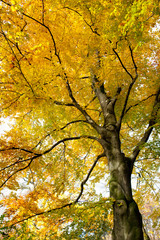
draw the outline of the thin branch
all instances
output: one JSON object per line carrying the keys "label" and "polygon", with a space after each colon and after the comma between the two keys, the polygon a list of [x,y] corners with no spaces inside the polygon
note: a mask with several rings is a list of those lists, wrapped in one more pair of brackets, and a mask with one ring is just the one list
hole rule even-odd
{"label": "thin branch", "polygon": [[58,101],[54,101],[54,104],[64,106],[69,106],[74,107],[76,106],[72,103],[65,103]]}
{"label": "thin branch", "polygon": [[2,111],[9,108],[15,103],[18,101],[20,97],[24,95],[24,92],[22,95],[21,93],[18,97],[14,98],[12,102],[7,106],[2,108],[0,111]]}
{"label": "thin branch", "polygon": [[134,66],[135,72],[135,77],[132,76],[132,75],[127,69],[123,63],[122,60],[116,50],[118,42],[116,44],[116,48],[113,48],[113,51],[117,57],[122,67],[125,71],[130,77],[132,81],[129,86],[126,96],[124,104],[120,118],[117,125],[117,126],[120,131],[122,120],[124,116],[127,105],[131,90],[132,90],[132,88],[138,77],[137,66],[134,59],[133,52],[132,48],[131,47],[129,43],[129,49],[131,56],[132,62]]}
{"label": "thin branch", "polygon": [[127,69],[123,63],[119,55],[115,49],[117,48],[113,48],[113,51],[116,55],[122,67],[125,71],[130,77],[132,80],[132,81],[129,86],[128,89],[125,100],[123,108],[121,114],[120,118],[117,124],[118,129],[120,130],[121,126],[122,120],[124,116],[128,101],[130,94],[130,93],[135,82],[138,77],[137,71],[137,67],[135,61],[133,57],[133,53],[131,47],[129,46],[130,51],[133,64],[135,69],[136,75],[134,78],[132,75]]}
{"label": "thin branch", "polygon": [[[61,65],[61,60],[59,54],[57,50],[56,43],[52,33],[49,27],[47,26],[42,22],[41,22],[38,20],[30,16],[29,15],[24,13],[25,12],[20,12],[22,15],[34,21],[39,24],[45,28],[46,28],[50,35],[53,43],[55,52],[55,55],[58,59],[58,61]],[[12,5],[8,3],[4,2],[6,1],[0,0],[2,2],[7,5],[11,7]]]}
{"label": "thin branch", "polygon": [[131,74],[124,65],[119,55],[115,49],[117,48],[113,48],[113,51],[117,57],[122,67],[125,71],[130,77],[132,80],[132,82],[134,78],[133,77]]}
{"label": "thin branch", "polygon": [[44,0],[42,0],[42,22],[44,25]]}
{"label": "thin branch", "polygon": [[133,51],[130,45],[129,44],[129,48],[131,56],[131,57],[135,70],[135,79],[139,78],[138,77],[137,66],[134,59],[133,52]]}
{"label": "thin branch", "polygon": [[84,187],[84,183],[85,185],[88,180],[91,174],[97,163],[99,159],[105,156],[105,154],[103,153],[100,155],[98,155],[92,166],[89,171],[86,177],[81,184],[81,190],[78,196],[75,201],[68,203],[64,205],[63,206],[48,210],[48,211],[41,212],[30,216],[19,221],[18,221],[10,226],[11,227],[12,227],[17,224],[21,223],[25,221],[35,217],[38,216],[45,214],[50,213],[54,211],[62,209],[68,207],[70,207],[75,204],[78,203],[79,200],[83,193]]}
{"label": "thin branch", "polygon": [[0,0],[2,2],[7,5],[11,7],[12,5],[2,0]]}
{"label": "thin branch", "polygon": [[72,137],[65,138],[60,140],[54,144],[51,146],[53,147],[51,147],[47,150],[42,153],[41,155],[44,155],[48,153],[54,149],[54,148],[60,144],[65,142],[68,141],[76,140],[80,139],[85,138],[96,140],[99,142],[102,141],[96,137],[85,135],[82,136]]}
{"label": "thin branch", "polygon": [[125,113],[123,114],[125,114],[133,107],[137,106],[143,102],[154,96],[156,96],[156,94],[152,94],[146,98],[143,99],[137,103],[133,105],[132,105],[126,109]]}
{"label": "thin branch", "polygon": [[12,53],[15,58],[19,69],[22,76],[31,90],[34,96],[35,96],[34,90],[33,89],[30,83],[29,83],[22,70],[21,67],[20,63],[12,47],[6,35],[3,31],[2,29],[2,33],[4,37],[8,44],[9,48],[10,48]]}
{"label": "thin branch", "polygon": [[76,13],[81,17],[82,17],[82,18],[88,27],[90,28],[93,33],[99,36],[101,35],[97,32],[97,29],[93,29],[92,25],[93,27],[93,24],[91,25],[86,21],[82,15],[83,14],[81,14],[76,10],[73,9],[69,7],[63,7],[70,10]]}
{"label": "thin branch", "polygon": [[50,210],[38,213],[35,214],[21,220],[16,222],[17,223],[14,223],[8,227],[13,227],[13,226],[23,222],[30,219],[35,217],[38,216],[45,214],[50,213],[54,211],[59,210],[64,208],[69,207],[75,203],[73,202],[66,204],[60,207],[54,208],[55,209],[50,209]]}
{"label": "thin branch", "polygon": [[134,149],[131,157],[132,161],[134,162],[144,144],[147,142],[152,132],[152,131],[157,119],[158,112],[160,108],[160,88],[159,88],[156,95],[155,101],[153,106],[153,110],[152,111],[151,116],[148,127],[145,132],[143,136],[140,141]]}
{"label": "thin branch", "polygon": [[135,80],[133,80],[130,84],[128,88],[128,89],[125,100],[121,114],[121,115],[117,124],[117,126],[120,132],[120,130],[122,122],[122,120],[124,116],[128,101],[130,94],[130,93],[135,82]]}
{"label": "thin branch", "polygon": [[15,166],[17,164],[29,161],[32,159],[30,158],[22,160],[17,160],[17,161],[1,169],[0,168],[0,172],[11,167]]}
{"label": "thin branch", "polygon": [[[67,141],[77,140],[79,139],[86,138],[96,140],[99,142],[101,141],[101,140],[95,137],[91,136],[83,135],[85,136],[73,137],[65,138],[59,141],[52,145],[52,147],[51,147],[47,150],[42,153],[33,153],[36,155],[32,157],[29,159],[23,160],[20,162],[25,162],[29,160],[30,160],[30,161],[27,166],[24,167],[17,170],[10,175],[3,183],[3,184],[0,185],[0,188],[3,187],[8,180],[17,173],[26,169],[30,166],[33,161],[33,160],[50,152],[57,146],[62,143],[65,143]],[[25,150],[25,151],[30,153],[30,150],[21,149],[21,150]],[[18,163],[18,162],[14,164],[12,165],[14,165]],[[12,148],[13,150],[16,148]],[[18,148],[17,148],[18,150],[20,149]]]}
{"label": "thin branch", "polygon": [[146,182],[152,190],[153,191],[156,196],[157,194],[154,189],[153,187],[149,182],[144,176],[142,172],[141,173],[142,178],[146,181]]}
{"label": "thin branch", "polygon": [[34,159],[38,158],[40,155],[36,155],[38,156],[35,156],[31,158],[29,163],[27,163],[29,164],[24,167],[17,170],[10,175],[0,186],[1,189],[6,183],[7,182],[9,182],[7,181],[17,173],[26,169],[30,166]]}
{"label": "thin branch", "polygon": [[84,187],[84,186],[88,180],[91,174],[97,163],[99,159],[105,156],[106,156],[105,153],[100,154],[102,155],[98,155],[92,166],[89,171],[85,179],[82,181],[81,186],[81,190],[77,198],[74,202],[75,203],[77,203],[81,197],[83,193]]}
{"label": "thin branch", "polygon": [[0,149],[0,152],[5,151],[14,150],[18,150],[22,151],[33,154],[37,156],[39,155],[39,154],[27,149],[16,147],[10,147],[12,148]]}
{"label": "thin branch", "polygon": [[77,120],[69,122],[67,124],[62,127],[58,129],[55,129],[53,130],[42,138],[36,145],[33,149],[37,148],[38,145],[42,143],[42,141],[53,133],[53,132],[58,131],[64,130],[65,128],[72,124],[77,123],[83,122],[84,123],[89,123],[87,121],[83,120]]}
{"label": "thin branch", "polygon": [[67,75],[66,77],[66,85],[69,95],[75,106],[83,115],[85,117],[87,121],[93,128],[97,130],[97,132],[100,132],[101,131],[101,127],[97,124],[96,123],[90,116],[86,111],[86,110],[83,109],[76,100],[73,95],[71,87],[67,78]]}
{"label": "thin branch", "polygon": [[[100,131],[100,126],[97,125],[88,114],[77,102],[73,96],[71,88],[69,84],[69,82],[67,78],[67,76],[64,71],[64,73],[65,77],[67,81],[66,80],[67,86],[67,90],[68,88],[69,95],[71,98],[73,102],[77,109],[81,111],[81,112],[85,117],[88,122],[98,131]],[[31,19],[42,26],[46,28],[50,35],[51,36],[54,47],[55,55],[58,59],[58,61],[61,65],[62,63],[57,49],[55,40],[51,31],[50,28],[43,23],[36,19],[28,15],[23,12],[21,12],[22,15],[30,19]],[[12,6],[11,4],[7,4],[5,1],[1,1],[4,3],[8,5],[8,6]],[[23,77],[25,78],[25,77],[22,72]],[[58,102],[54,102],[58,104],[60,103]]]}

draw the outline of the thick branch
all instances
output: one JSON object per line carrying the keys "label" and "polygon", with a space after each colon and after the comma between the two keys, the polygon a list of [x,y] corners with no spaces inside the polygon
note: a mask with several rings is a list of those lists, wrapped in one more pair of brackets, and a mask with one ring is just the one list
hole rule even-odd
{"label": "thick branch", "polygon": [[84,138],[86,138],[96,140],[99,142],[100,140],[96,137],[84,135],[83,136],[71,137],[65,138],[61,140],[60,140],[53,145],[48,150],[44,151],[41,155],[44,155],[48,153],[53,150],[57,145],[58,147],[58,145],[67,141],[78,140]]}
{"label": "thick branch", "polygon": [[148,140],[151,134],[154,127],[155,122],[156,123],[158,112],[160,108],[160,87],[159,90],[157,92],[151,115],[151,116],[148,127],[145,132],[143,136],[140,141],[135,148],[134,147],[133,153],[131,157],[132,161],[135,161],[142,147]]}

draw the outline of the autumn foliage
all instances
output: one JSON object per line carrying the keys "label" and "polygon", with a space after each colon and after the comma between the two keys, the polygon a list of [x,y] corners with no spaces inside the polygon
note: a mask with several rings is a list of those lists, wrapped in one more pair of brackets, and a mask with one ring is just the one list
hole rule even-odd
{"label": "autumn foliage", "polygon": [[[113,226],[112,211],[112,206],[117,200],[117,191],[115,197],[110,185],[111,198],[108,193],[112,174],[112,164],[111,155],[118,156],[106,146],[107,140],[113,149],[118,146],[104,134],[103,130],[116,132],[121,154],[127,162],[132,160],[131,167],[133,186],[133,196],[136,201],[143,216],[144,236],[157,236],[160,230],[160,223],[158,219],[160,212],[158,207],[159,195],[158,189],[159,179],[159,143],[160,71],[159,17],[160,13],[158,0],[115,0],[111,1],[99,0],[54,0],[9,0],[0,0],[0,101],[2,128],[3,122],[7,122],[9,128],[1,134],[0,145],[0,184],[2,192],[1,199],[2,213],[0,234],[5,239],[102,239],[110,234]],[[101,180],[104,184],[101,195],[97,189]],[[108,109],[111,102],[113,109]]]}

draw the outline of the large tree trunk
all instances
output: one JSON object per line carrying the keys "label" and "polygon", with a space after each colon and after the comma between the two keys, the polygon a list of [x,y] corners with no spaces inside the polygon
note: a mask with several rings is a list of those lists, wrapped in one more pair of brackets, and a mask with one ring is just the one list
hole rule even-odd
{"label": "large tree trunk", "polygon": [[114,223],[112,235],[112,240],[143,240],[142,222],[142,218],[137,205],[135,201],[133,200],[131,188],[131,177],[130,170],[128,166],[128,162],[129,160],[124,157],[124,161],[118,165],[117,169],[112,170],[111,172],[110,189],[110,196],[114,199],[113,210]]}
{"label": "large tree trunk", "polygon": [[103,144],[106,155],[108,159],[109,168],[110,172],[110,195],[114,202],[113,207],[113,213],[114,223],[112,235],[112,240],[143,240],[142,218],[137,205],[132,196],[131,180],[131,176],[133,164],[130,158],[125,157],[125,155],[121,152],[120,143],[119,137],[116,128],[110,126],[109,130],[106,127],[106,133],[105,138],[103,135],[103,140],[107,143]]}
{"label": "large tree trunk", "polygon": [[[98,80],[95,75],[91,72],[93,81],[93,87],[98,98],[103,112],[104,119],[104,123],[103,127],[98,127],[92,124],[101,136],[100,142],[104,150],[104,152],[108,160],[108,164],[110,173],[110,195],[114,202],[113,207],[114,226],[113,227],[112,240],[144,240],[143,233],[142,222],[142,218],[137,205],[135,201],[133,200],[131,184],[131,177],[133,166],[135,159],[139,152],[139,148],[136,150],[137,152],[134,158],[132,159],[125,156],[121,149],[121,143],[119,135],[121,126],[121,123],[127,102],[127,99],[119,121],[117,121],[115,113],[115,104],[117,100],[116,96],[121,92],[118,88],[117,94],[112,98],[107,95],[104,88],[104,83],[99,87],[97,87]],[[135,80],[133,79],[132,83],[130,86],[130,90]]]}

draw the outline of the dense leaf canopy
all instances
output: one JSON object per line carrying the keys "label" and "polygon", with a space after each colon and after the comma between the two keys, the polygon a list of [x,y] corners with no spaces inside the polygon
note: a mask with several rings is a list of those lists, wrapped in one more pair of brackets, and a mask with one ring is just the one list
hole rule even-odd
{"label": "dense leaf canopy", "polygon": [[[0,100],[2,127],[5,120],[10,128],[0,136],[0,162],[1,174],[0,183],[2,191],[1,203],[4,210],[3,226],[10,226],[9,230],[4,229],[0,230],[4,236],[14,239],[72,239],[96,239],[100,239],[104,234],[109,233],[112,226],[111,207],[114,200],[109,198],[107,185],[109,180],[108,159],[104,157],[99,135],[97,129],[106,124],[103,112],[103,107],[95,93],[95,88],[99,88],[107,93],[107,99],[115,99],[115,115],[120,128],[121,149],[127,157],[133,156],[137,158],[134,164],[133,175],[133,180],[134,193],[144,217],[144,224],[158,232],[160,226],[158,220],[160,213],[157,207],[159,197],[158,188],[160,144],[158,139],[159,121],[159,87],[160,77],[159,67],[160,63],[159,6],[159,0],[114,0],[110,1],[102,0],[54,0],[16,0],[4,1],[0,0]],[[101,181],[105,182],[103,189],[103,194],[99,195],[96,185]],[[93,75],[98,79],[93,85]],[[150,219],[149,223],[145,222],[146,218]],[[148,137],[143,141],[146,133]],[[7,189],[11,190],[7,196]]]}

